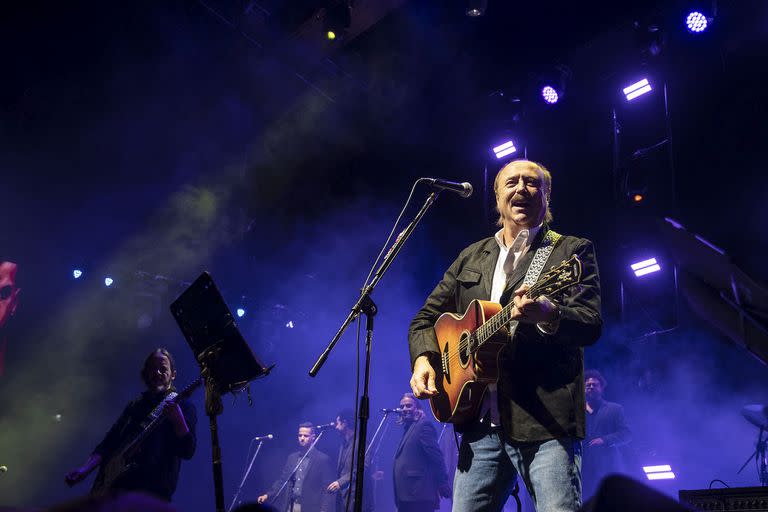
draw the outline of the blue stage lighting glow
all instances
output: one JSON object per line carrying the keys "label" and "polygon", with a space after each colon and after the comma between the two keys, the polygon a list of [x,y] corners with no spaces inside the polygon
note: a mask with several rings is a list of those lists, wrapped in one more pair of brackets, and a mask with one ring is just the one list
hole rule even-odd
{"label": "blue stage lighting glow", "polygon": [[104,282],[104,283],[106,287],[110,287],[114,282],[114,280],[110,277],[105,277]]}
{"label": "blue stage lighting glow", "polygon": [[547,85],[542,88],[541,93],[543,98],[545,102],[549,104],[553,104],[557,103],[559,99],[559,94],[551,85]]}
{"label": "blue stage lighting glow", "polygon": [[708,20],[706,16],[700,12],[696,11],[691,11],[687,16],[685,21],[688,31],[692,33],[700,33],[706,30],[708,26]]}
{"label": "blue stage lighting glow", "polygon": [[83,275],[83,271],[79,269],[74,269],[72,273],[74,279],[78,279]]}
{"label": "blue stage lighting glow", "polygon": [[244,308],[237,308],[236,313],[238,317],[242,317],[244,316],[246,312]]}

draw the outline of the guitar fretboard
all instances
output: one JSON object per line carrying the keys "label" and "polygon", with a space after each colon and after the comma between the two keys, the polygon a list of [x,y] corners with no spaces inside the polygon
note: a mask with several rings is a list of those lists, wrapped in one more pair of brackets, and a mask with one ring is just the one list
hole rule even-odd
{"label": "guitar fretboard", "polygon": [[[579,282],[581,278],[581,263],[577,256],[573,255],[570,259],[553,268],[540,276],[539,280],[523,295],[534,300],[543,295],[551,295]],[[474,351],[490,339],[504,327],[509,325],[512,320],[512,314],[515,303],[511,302],[480,326],[470,337],[470,351]]]}

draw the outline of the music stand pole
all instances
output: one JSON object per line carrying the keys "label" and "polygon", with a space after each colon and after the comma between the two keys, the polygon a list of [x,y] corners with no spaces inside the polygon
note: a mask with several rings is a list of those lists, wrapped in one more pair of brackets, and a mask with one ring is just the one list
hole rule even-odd
{"label": "music stand pole", "polygon": [[217,418],[223,411],[223,406],[218,385],[212,376],[209,364],[217,358],[220,349],[214,345],[198,356],[198,361],[202,369],[202,374],[205,379],[205,398],[206,414],[208,415],[211,435],[212,459],[212,466],[214,482],[215,496],[216,512],[225,512],[225,507],[223,487],[223,476],[221,454],[221,448],[219,442]]}

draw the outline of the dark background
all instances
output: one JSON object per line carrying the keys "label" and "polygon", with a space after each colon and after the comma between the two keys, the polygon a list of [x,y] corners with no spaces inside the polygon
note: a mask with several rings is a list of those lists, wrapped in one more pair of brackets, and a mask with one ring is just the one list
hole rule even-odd
{"label": "dark background", "polygon": [[[244,395],[229,401],[220,420],[227,504],[241,478],[251,437],[272,432],[279,437],[261,451],[243,495],[252,500],[272,481],[302,421],[329,423],[341,408],[354,406],[355,339],[351,328],[316,379],[306,373],[344,318],[416,177],[429,176],[472,182],[476,193],[467,200],[443,193],[375,293],[378,305],[371,387],[373,409],[396,406],[410,376],[406,337],[408,321],[460,249],[495,230],[491,181],[500,164],[486,152],[504,130],[511,130],[525,154],[552,170],[555,229],[595,240],[603,279],[605,334],[586,358],[609,378],[608,398],[624,403],[635,434],[635,461],[672,463],[678,480],[654,484],[665,492],[704,487],[716,477],[738,486],[758,483],[753,468],[734,474],[752,450],[756,430],[738,415],[744,403],[766,403],[764,367],[682,306],[675,319],[669,267],[645,289],[628,281],[627,264],[662,248],[651,221],[668,215],[725,250],[742,270],[764,284],[767,210],[764,154],[768,105],[765,81],[768,5],[761,1],[720,2],[711,29],[695,37],[680,22],[690,2],[651,2],[607,8],[562,2],[490,2],[484,18],[465,17],[463,2],[404,1],[377,12],[375,2],[357,0],[352,19],[374,16],[365,31],[331,45],[321,39],[322,1],[212,1],[13,3],[3,15],[0,148],[0,258],[18,262],[22,304],[8,328],[8,367],[0,382],[0,462],[10,469],[0,476],[0,503],[43,506],[76,495],[62,484],[64,472],[82,462],[127,401],[140,390],[139,365],[153,346],[168,346],[176,356],[181,384],[193,379],[197,366],[168,312],[168,304],[203,270],[210,270],[232,308],[243,305],[248,312],[238,323],[256,353],[277,367],[269,378],[251,385],[252,408]],[[207,421],[200,393],[194,399],[200,417],[198,454],[183,466],[175,502],[188,511],[213,503]],[[614,111],[621,127],[620,166],[642,182],[647,200],[629,208],[613,170]],[[559,64],[572,72],[563,101],[551,108],[536,99],[537,81]],[[381,451],[380,511],[392,509],[390,466],[399,433],[393,427]],[[620,90],[642,75],[652,80],[654,91],[630,104]],[[668,138],[640,161],[629,158],[634,150]],[[619,287],[626,281],[628,315],[620,322]],[[320,443],[335,458],[337,439],[332,431]],[[107,273],[116,279],[109,290],[101,282]],[[70,276],[76,266],[86,272],[79,281]],[[427,191],[419,188],[414,199],[417,207]],[[654,38],[662,51],[648,50]]]}

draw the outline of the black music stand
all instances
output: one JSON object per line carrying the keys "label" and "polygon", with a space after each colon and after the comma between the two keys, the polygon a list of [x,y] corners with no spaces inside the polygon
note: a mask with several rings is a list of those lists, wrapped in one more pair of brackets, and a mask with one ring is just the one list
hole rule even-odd
{"label": "black music stand", "polygon": [[209,417],[212,443],[212,461],[217,512],[224,512],[223,475],[216,417],[224,411],[220,396],[225,393],[240,390],[253,380],[267,375],[273,367],[266,367],[254,354],[240,333],[235,323],[234,318],[208,272],[204,272],[171,304],[170,309],[201,368],[201,375],[205,378],[206,400],[206,413]]}

